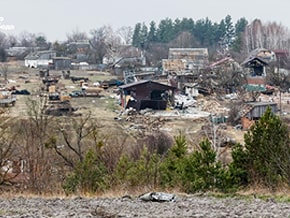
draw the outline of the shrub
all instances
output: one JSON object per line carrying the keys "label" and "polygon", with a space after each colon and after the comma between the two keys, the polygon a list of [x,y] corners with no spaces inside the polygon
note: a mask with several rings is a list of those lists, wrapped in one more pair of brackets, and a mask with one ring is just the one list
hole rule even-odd
{"label": "shrub", "polygon": [[103,190],[106,186],[106,180],[105,180],[107,173],[106,174],[106,169],[101,161],[98,160],[98,156],[91,150],[89,150],[86,154],[84,161],[78,163],[78,164],[71,175],[68,175],[63,186],[63,188],[67,194],[77,192],[75,191],[88,192],[94,192],[99,190]]}

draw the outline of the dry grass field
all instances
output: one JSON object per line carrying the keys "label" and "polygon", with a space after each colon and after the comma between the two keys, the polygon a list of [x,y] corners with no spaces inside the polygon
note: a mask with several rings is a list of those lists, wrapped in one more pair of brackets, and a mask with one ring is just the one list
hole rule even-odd
{"label": "dry grass field", "polygon": [[[118,97],[116,93],[116,87],[111,87],[103,91],[102,91],[98,97],[77,97],[70,100],[72,106],[78,110],[74,112],[78,115],[91,112],[93,116],[97,118],[106,128],[113,128],[118,127],[118,125],[132,125],[125,122],[113,120],[122,110],[118,103]],[[9,115],[15,117],[23,117],[27,116],[27,108],[26,103],[29,98],[34,98],[42,94],[41,87],[43,86],[42,79],[39,75],[39,69],[34,69],[23,67],[20,63],[9,64],[8,73],[8,77],[9,83],[5,86],[9,88],[14,86],[18,90],[28,90],[32,95],[17,95],[17,100],[15,106],[8,108]],[[180,131],[185,133],[194,135],[201,127],[202,123],[193,121],[196,119],[181,117],[183,116],[175,117],[177,116],[172,117],[168,117],[164,118],[165,122],[162,128],[167,131],[170,135],[174,136]],[[85,77],[89,78],[89,86],[96,82],[107,81],[111,79],[117,79],[117,77],[106,72],[88,71],[80,71],[75,70],[71,71],[71,76]],[[67,95],[74,90],[80,90],[81,88],[79,83],[74,83],[69,79],[65,79],[62,77],[56,85],[63,95]],[[62,76],[62,71],[54,71],[52,70],[48,73],[52,76]]]}

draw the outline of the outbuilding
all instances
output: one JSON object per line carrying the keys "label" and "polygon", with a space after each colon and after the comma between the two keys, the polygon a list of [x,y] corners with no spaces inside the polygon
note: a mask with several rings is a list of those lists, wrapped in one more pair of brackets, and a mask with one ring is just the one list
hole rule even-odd
{"label": "outbuilding", "polygon": [[165,110],[169,104],[174,105],[174,92],[176,89],[176,87],[171,86],[154,81],[150,80],[142,80],[120,86],[119,86],[121,94],[121,104],[124,108],[128,108],[132,107],[138,111],[143,109],[148,108],[159,110]]}

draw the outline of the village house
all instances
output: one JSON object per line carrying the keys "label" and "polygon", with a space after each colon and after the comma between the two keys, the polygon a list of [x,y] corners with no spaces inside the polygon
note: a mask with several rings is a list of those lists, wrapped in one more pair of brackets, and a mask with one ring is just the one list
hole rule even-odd
{"label": "village house", "polygon": [[176,87],[169,86],[164,84],[149,80],[143,80],[119,86],[121,93],[121,104],[124,108],[128,108],[132,107],[138,111],[143,109],[148,108],[159,110],[165,110],[169,104],[174,105],[174,92]]}
{"label": "village house", "polygon": [[183,71],[197,72],[204,69],[208,66],[209,62],[208,58],[209,58],[208,52],[208,48],[169,48],[168,57],[168,59],[163,59],[162,62],[162,66],[164,73],[171,72],[185,72]]}
{"label": "village house", "polygon": [[248,86],[251,90],[251,86],[262,86],[262,87],[266,85],[266,77],[267,73],[266,69],[269,65],[269,63],[274,61],[276,60],[276,56],[274,52],[270,50],[261,48],[260,48],[253,50],[250,54],[246,59],[246,60],[241,63],[241,66],[245,68],[248,72],[247,81]]}
{"label": "village house", "polygon": [[48,68],[52,65],[53,61],[53,58],[56,57],[56,53],[55,51],[47,50],[45,51],[40,51],[32,52],[25,57],[25,65],[26,67],[35,68]]}

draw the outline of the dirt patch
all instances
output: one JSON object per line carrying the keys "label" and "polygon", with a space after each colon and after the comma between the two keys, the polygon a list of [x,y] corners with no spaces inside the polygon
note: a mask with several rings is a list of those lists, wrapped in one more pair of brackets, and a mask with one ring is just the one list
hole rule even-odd
{"label": "dirt patch", "polygon": [[0,216],[3,217],[106,217],[110,218],[117,217],[166,217],[218,217],[289,217],[290,213],[290,207],[289,203],[279,203],[272,199],[263,200],[252,198],[248,199],[232,198],[225,198],[221,199],[212,197],[184,196],[177,196],[176,202],[144,202],[137,198],[128,196],[117,198],[85,198],[79,197],[72,199],[54,198],[50,199],[38,198],[26,198],[22,197],[9,199],[0,198]]}

